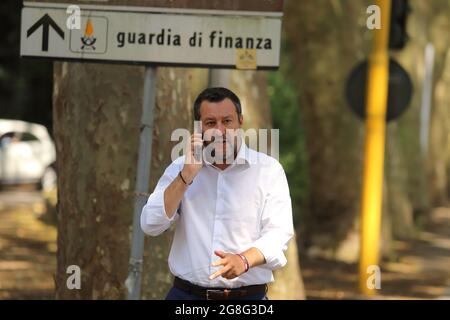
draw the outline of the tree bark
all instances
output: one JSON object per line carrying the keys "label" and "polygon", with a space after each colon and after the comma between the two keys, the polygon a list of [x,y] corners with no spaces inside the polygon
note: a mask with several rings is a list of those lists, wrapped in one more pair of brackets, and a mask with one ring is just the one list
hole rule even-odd
{"label": "tree bark", "polygon": [[363,123],[354,116],[348,107],[344,92],[348,75],[357,64],[367,56],[369,42],[366,38],[365,11],[369,2],[335,1],[287,1],[285,9],[285,19],[284,24],[287,41],[288,54],[292,54],[294,77],[299,93],[299,104],[305,120],[308,158],[310,209],[305,213],[302,243],[310,254],[337,258],[348,261],[356,261],[359,247],[357,227],[359,216],[359,208],[363,152]]}
{"label": "tree bark", "polygon": [[[130,227],[132,219],[134,196],[132,192],[135,182],[139,133],[139,122],[141,114],[143,91],[143,67],[136,67],[83,63],[64,63],[54,64],[54,133],[57,152],[58,184],[58,240],[56,284],[56,298],[61,299],[119,299],[124,297],[124,282],[127,275],[130,246]],[[66,284],[69,275],[66,271],[69,265],[78,265],[81,270],[81,290],[69,290]]]}
{"label": "tree bark", "polygon": [[430,144],[427,162],[428,174],[427,176],[430,189],[430,198],[433,205],[438,206],[448,205],[450,201],[450,137],[449,133],[450,123],[450,94],[448,89],[450,86],[450,40],[448,36],[448,31],[450,28],[449,14],[450,16],[450,2],[443,0],[428,2],[422,0],[421,5],[431,7],[430,13],[427,17],[427,32],[429,36],[429,41],[434,44],[436,52],[436,63],[434,69],[434,84],[433,99],[430,129]]}

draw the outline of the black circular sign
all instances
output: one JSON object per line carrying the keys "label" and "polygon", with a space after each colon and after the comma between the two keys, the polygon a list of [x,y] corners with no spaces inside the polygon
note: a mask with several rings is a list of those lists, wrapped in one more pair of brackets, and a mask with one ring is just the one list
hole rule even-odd
{"label": "black circular sign", "polygon": [[[408,107],[410,103],[413,89],[411,80],[408,74],[396,61],[391,58],[389,62],[389,76],[388,99],[386,118],[387,121],[393,120],[399,117]],[[360,118],[365,119],[366,113],[366,97],[367,75],[368,62],[365,60],[354,68],[349,77],[346,88],[346,96],[350,106],[354,113]]]}

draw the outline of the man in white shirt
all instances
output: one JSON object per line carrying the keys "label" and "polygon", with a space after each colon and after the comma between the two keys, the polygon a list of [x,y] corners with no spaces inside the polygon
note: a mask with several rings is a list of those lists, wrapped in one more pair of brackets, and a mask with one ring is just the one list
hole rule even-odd
{"label": "man in white shirt", "polygon": [[[239,98],[230,90],[223,88],[208,88],[199,95],[194,104],[194,118],[202,124],[203,133],[194,133],[189,141],[186,155],[178,158],[168,166],[141,212],[141,228],[147,235],[156,236],[165,231],[177,220],[175,233],[169,257],[169,268],[175,278],[173,287],[165,299],[266,299],[267,283],[274,281],[272,271],[284,266],[287,262],[284,253],[293,234],[292,210],[289,189],[284,170],[277,160],[267,155],[248,148],[243,140],[236,134],[244,123]],[[198,148],[212,150],[209,157],[198,158]],[[212,139],[210,131],[217,133]]]}

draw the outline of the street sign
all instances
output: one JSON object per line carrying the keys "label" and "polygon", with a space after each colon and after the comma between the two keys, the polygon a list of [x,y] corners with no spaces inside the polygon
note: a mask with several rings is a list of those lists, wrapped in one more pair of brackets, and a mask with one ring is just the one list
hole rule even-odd
{"label": "street sign", "polygon": [[[410,103],[413,89],[412,82],[406,70],[405,70],[394,60],[390,58],[389,69],[388,100],[387,105],[386,120],[389,121],[397,119],[408,107]],[[367,76],[367,61],[364,61],[354,68],[349,77],[346,88],[346,96],[352,110],[359,118],[364,119],[366,118],[366,98]]]}
{"label": "street sign", "polygon": [[223,10],[207,15],[208,10],[200,10],[201,14],[196,14],[195,10],[179,13],[172,10],[187,10],[185,9],[172,9],[168,12],[159,12],[147,11],[154,9],[118,6],[81,6],[80,29],[68,29],[67,22],[69,15],[66,11],[66,4],[34,3],[29,2],[22,10],[21,41],[21,57],[41,57],[54,59],[153,64],[158,65],[196,66],[251,69],[276,69],[279,63],[281,24],[281,12],[260,13],[253,15],[251,11],[243,11],[241,16],[239,12]]}

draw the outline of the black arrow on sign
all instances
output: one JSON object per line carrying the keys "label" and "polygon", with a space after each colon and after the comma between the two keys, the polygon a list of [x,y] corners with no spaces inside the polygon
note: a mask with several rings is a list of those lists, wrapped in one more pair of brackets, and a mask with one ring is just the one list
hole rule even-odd
{"label": "black arrow on sign", "polygon": [[43,29],[42,44],[42,51],[48,51],[49,37],[49,27],[51,26],[58,35],[63,39],[64,39],[64,33],[63,31],[54,21],[48,14],[46,14],[41,18],[27,30],[27,38],[31,35],[42,25]]}

